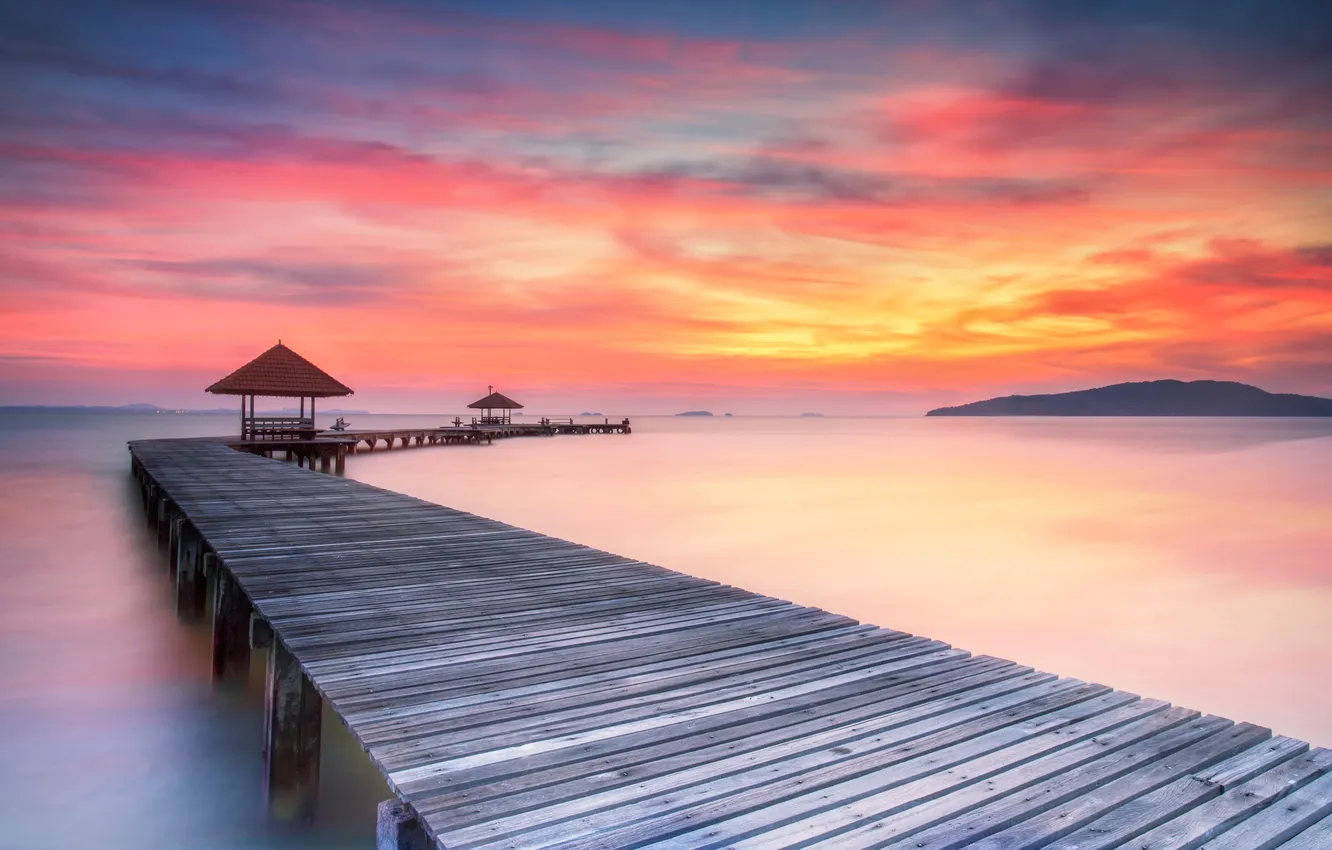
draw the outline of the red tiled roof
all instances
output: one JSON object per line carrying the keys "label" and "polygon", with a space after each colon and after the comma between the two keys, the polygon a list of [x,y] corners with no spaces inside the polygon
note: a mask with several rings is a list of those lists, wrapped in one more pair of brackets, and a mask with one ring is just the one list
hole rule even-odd
{"label": "red tiled roof", "polygon": [[277,397],[329,397],[352,395],[353,391],[280,342],[229,375],[207,388],[207,392],[215,394],[272,396]]}
{"label": "red tiled roof", "polygon": [[468,405],[468,408],[475,409],[520,409],[525,406],[498,392],[492,392],[491,394],[479,400]]}

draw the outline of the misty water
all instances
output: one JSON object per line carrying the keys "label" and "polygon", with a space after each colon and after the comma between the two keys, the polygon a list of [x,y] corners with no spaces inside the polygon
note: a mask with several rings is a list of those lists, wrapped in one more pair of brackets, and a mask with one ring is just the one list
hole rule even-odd
{"label": "misty water", "polygon": [[[1327,746],[1332,740],[1332,421],[1268,419],[691,419],[636,417],[634,435],[539,438],[356,455],[348,460],[348,477],[694,574],[947,641],[964,648],[1262,725]],[[206,626],[184,627],[174,620],[164,562],[141,517],[124,443],[133,438],[231,433],[230,415],[3,414],[0,422],[0,847],[364,848],[373,845],[374,807],[389,791],[347,732],[326,714],[320,817],[310,829],[268,827],[260,804],[261,668],[257,658],[245,693],[218,693],[209,682]],[[449,417],[352,416],[355,427],[433,426]]]}

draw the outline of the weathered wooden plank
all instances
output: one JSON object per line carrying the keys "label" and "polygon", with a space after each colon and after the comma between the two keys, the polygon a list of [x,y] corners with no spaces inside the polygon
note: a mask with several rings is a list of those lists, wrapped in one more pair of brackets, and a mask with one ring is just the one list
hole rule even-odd
{"label": "weathered wooden plank", "polygon": [[[1222,733],[1158,762],[1162,767],[1192,762],[1194,772],[1129,801],[1100,810],[1100,816],[1046,847],[1073,847],[1089,841],[1100,846],[1115,846],[1215,795],[1229,778],[1250,777],[1297,754],[1300,750],[1297,742],[1282,740],[1267,742],[1268,730],[1248,724],[1239,724]],[[988,806],[965,819],[913,837],[913,842],[933,849],[964,846],[969,836],[981,837],[1021,820],[1028,811],[1041,812],[1050,808],[1044,804],[1051,794],[1061,794],[1068,800],[1065,786],[1048,783],[1034,793],[1026,793],[1020,801]],[[1098,801],[1093,784],[1090,795],[1083,788],[1078,795]]]}
{"label": "weathered wooden plank", "polygon": [[[746,812],[769,823],[777,810],[795,815],[804,803],[857,783],[886,787],[943,770],[974,757],[1079,721],[1105,714],[1133,699],[1129,694],[1093,701],[1094,688],[1053,681],[999,700],[1005,710],[923,736],[890,729],[834,729],[763,750],[721,759],[690,770],[579,798],[564,804],[489,821],[474,828],[449,833],[445,841],[463,847],[526,830],[543,830],[515,838],[518,845],[552,839],[544,824],[554,822],[562,836],[580,833],[589,841],[605,835],[607,829],[637,821],[646,826],[628,830],[616,840],[639,840],[658,829],[687,800],[687,820],[693,824],[706,823],[717,815]],[[682,839],[686,845],[703,839],[697,831]],[[577,817],[577,826],[564,824]]]}
{"label": "weathered wooden plank", "polygon": [[[1332,752],[1320,750],[1291,759],[1233,787],[1227,782],[1206,778],[1222,790],[1220,796],[1190,810],[1172,820],[1133,838],[1134,845],[1141,850],[1194,850],[1209,840],[1221,836],[1234,826],[1332,769]],[[1286,749],[1303,753],[1308,749],[1306,743],[1280,738],[1286,745]]]}
{"label": "weathered wooden plank", "polygon": [[[746,758],[740,765],[818,751],[872,736],[884,749],[948,730],[960,740],[970,732],[964,725],[1009,709],[1013,703],[996,699],[1022,691],[1030,695],[1031,686],[1054,680],[1048,673],[1007,676],[1008,668],[952,682],[967,698],[958,702],[921,698],[910,704],[911,692],[921,690],[929,679],[899,687],[897,700],[884,693],[882,700],[858,710],[844,708],[845,701],[819,707],[817,712],[800,711],[775,719],[763,716],[740,724],[662,741],[634,741],[628,755],[612,761],[595,752],[563,765],[525,770],[517,776],[475,784],[469,773],[450,776],[452,792],[442,794],[430,789],[413,793],[413,804],[424,810],[454,809],[449,814],[457,823],[485,821],[515,811],[540,808],[575,799],[590,803],[590,795],[611,788],[640,782],[673,773],[677,782],[688,769],[707,765],[709,778],[723,775],[718,765],[725,760]],[[886,713],[880,706],[902,706]],[[834,755],[852,755],[849,749]]]}
{"label": "weathered wooden plank", "polygon": [[1287,841],[1279,845],[1280,850],[1326,850],[1332,846],[1332,816],[1328,816],[1315,824],[1308,827]]}
{"label": "weathered wooden plank", "polygon": [[[1279,805],[1270,805],[1203,845],[1204,850],[1272,850],[1325,818],[1332,818],[1332,772],[1281,799]],[[1332,846],[1332,835],[1329,835],[1329,846]]]}
{"label": "weathered wooden plank", "polygon": [[[1013,801],[1042,804],[1029,811],[1032,815],[1145,765],[1156,762],[1200,740],[1211,738],[1226,752],[1249,745],[1260,732],[1246,728],[1236,735],[1234,724],[1217,717],[1196,718],[1196,713],[1172,708],[1161,715],[1154,728],[1150,721],[1082,740],[1073,746],[997,771],[983,762],[968,766],[964,781],[949,782],[941,795],[931,787],[909,788],[914,805],[872,797],[858,801],[852,809],[839,812],[834,820],[810,824],[807,830],[819,835],[821,840],[809,846],[868,847],[908,838],[913,846],[921,844],[926,830],[939,830],[934,835],[944,843],[956,828],[965,829],[991,812],[984,808],[991,804],[1012,814]],[[885,803],[896,804],[885,819]]]}
{"label": "weathered wooden plank", "polygon": [[[890,727],[899,720],[924,719],[1007,692],[1013,688],[986,689],[989,684],[1007,682],[1011,672],[1024,670],[1004,661],[960,658],[908,672],[890,687],[881,688],[865,683],[778,704],[765,705],[714,717],[698,723],[662,727],[594,743],[574,751],[564,750],[456,772],[400,790],[417,798],[436,797],[428,803],[433,808],[448,808],[447,796],[478,800],[595,775],[637,775],[647,763],[684,768],[720,756],[733,755],[834,727],[847,728],[847,736],[853,736],[861,722],[879,722]],[[1050,678],[1045,674],[1035,674],[1035,680],[1019,681],[1020,688]]]}
{"label": "weathered wooden plank", "polygon": [[[972,843],[975,850],[1008,850],[1043,847],[1083,827],[1126,803],[1140,798],[1182,778],[1187,780],[1186,785],[1194,782],[1192,775],[1198,775],[1201,785],[1216,781],[1218,774],[1209,768],[1217,759],[1215,742],[1210,739],[1184,749],[1158,762],[1149,764],[1118,779],[1097,787],[1076,798]],[[1296,756],[1306,744],[1285,739],[1276,739],[1258,746],[1258,750],[1269,750],[1279,755]],[[1253,753],[1249,757],[1262,757],[1262,753]]]}

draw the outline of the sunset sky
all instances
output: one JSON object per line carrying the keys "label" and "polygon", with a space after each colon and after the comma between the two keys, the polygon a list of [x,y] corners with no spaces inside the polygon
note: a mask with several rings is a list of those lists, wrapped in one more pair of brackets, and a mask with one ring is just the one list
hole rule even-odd
{"label": "sunset sky", "polygon": [[593,410],[652,413],[701,406],[744,413],[903,413],[972,398],[1163,377],[1240,379],[1273,390],[1332,395],[1332,3],[980,0],[681,2],[75,2],[2,0],[0,33],[0,404],[146,402],[197,407],[231,405],[201,389],[280,339],[358,390],[350,405],[381,411],[453,411],[494,384],[538,412]]}

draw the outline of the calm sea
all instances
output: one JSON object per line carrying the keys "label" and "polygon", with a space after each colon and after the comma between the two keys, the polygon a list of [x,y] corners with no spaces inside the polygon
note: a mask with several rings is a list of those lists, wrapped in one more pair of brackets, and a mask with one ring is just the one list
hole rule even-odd
{"label": "calm sea", "polygon": [[[1265,725],[1327,746],[1332,738],[1332,421],[1209,419],[694,419],[636,418],[633,436],[563,437],[357,455],[347,465],[352,478],[669,567],[946,641],[961,647]],[[364,848],[372,845],[375,804],[389,793],[375,770],[334,718],[326,716],[320,821],[310,830],[288,832],[267,827],[260,806],[261,671],[257,662],[246,694],[215,694],[207,678],[207,631],[176,624],[163,563],[147,534],[132,487],[125,442],[134,438],[230,433],[233,416],[0,414],[0,847]],[[355,426],[432,425],[449,417],[355,416]]]}

